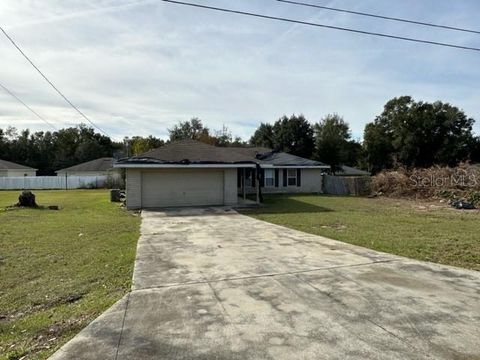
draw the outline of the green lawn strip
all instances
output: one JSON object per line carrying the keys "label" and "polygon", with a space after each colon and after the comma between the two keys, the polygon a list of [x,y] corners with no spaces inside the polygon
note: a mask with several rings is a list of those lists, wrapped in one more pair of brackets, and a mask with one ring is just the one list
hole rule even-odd
{"label": "green lawn strip", "polygon": [[16,201],[19,191],[0,191],[0,358],[15,359],[27,355],[26,359],[44,359],[81,329],[125,294],[130,289],[137,240],[139,236],[139,217],[120,208],[119,204],[109,203],[108,191],[90,190],[73,190],[69,191],[34,191],[39,205],[59,205],[61,210],[24,209],[4,210]]}
{"label": "green lawn strip", "polygon": [[368,198],[309,195],[266,195],[265,206],[259,209],[244,211],[245,214],[255,218],[306,232],[381,251],[417,259],[473,269],[480,270],[480,213],[476,211],[460,211],[441,206],[430,206],[431,204],[412,201],[383,198],[368,199]]}

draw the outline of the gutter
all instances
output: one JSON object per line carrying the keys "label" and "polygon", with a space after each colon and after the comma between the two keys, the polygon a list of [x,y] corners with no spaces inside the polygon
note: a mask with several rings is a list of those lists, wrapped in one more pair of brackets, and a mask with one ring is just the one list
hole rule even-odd
{"label": "gutter", "polygon": [[257,164],[114,164],[113,168],[145,168],[149,169],[154,168],[161,168],[159,169],[166,168],[238,168],[240,167],[255,168]]}
{"label": "gutter", "polygon": [[281,165],[261,164],[252,162],[252,163],[181,163],[116,163],[112,166],[115,168],[142,168],[153,169],[157,168],[161,169],[170,168],[237,168],[241,167],[246,168],[273,168],[271,169],[280,168],[292,168],[315,169],[330,169],[330,166],[326,165]]}

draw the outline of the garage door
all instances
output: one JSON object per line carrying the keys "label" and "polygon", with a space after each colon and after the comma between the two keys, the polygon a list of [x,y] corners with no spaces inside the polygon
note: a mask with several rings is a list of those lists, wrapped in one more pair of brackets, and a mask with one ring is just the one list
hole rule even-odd
{"label": "garage door", "polygon": [[184,206],[217,205],[223,205],[224,189],[224,178],[223,171],[164,171],[160,172],[142,172],[142,207],[161,207]]}

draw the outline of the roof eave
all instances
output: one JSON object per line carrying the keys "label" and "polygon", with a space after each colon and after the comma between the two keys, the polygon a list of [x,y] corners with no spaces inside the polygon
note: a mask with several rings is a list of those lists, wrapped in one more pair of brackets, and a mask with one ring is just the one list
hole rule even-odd
{"label": "roof eave", "polygon": [[251,167],[253,168],[257,165],[253,163],[202,163],[204,164],[198,163],[181,164],[179,163],[121,163],[117,164],[114,164],[114,168],[137,168],[152,169],[156,169],[173,168],[171,169],[180,168],[230,168],[247,167]]}
{"label": "roof eave", "polygon": [[311,168],[326,169],[330,169],[331,167],[327,165],[320,165],[292,164],[260,164],[261,167],[270,168]]}

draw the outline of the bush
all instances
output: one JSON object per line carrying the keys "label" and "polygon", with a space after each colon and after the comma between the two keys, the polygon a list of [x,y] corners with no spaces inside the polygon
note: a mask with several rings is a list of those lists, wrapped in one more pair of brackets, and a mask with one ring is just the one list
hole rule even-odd
{"label": "bush", "polygon": [[108,175],[106,180],[105,183],[105,187],[108,189],[124,189],[125,187],[124,180],[120,177],[109,175]]}

